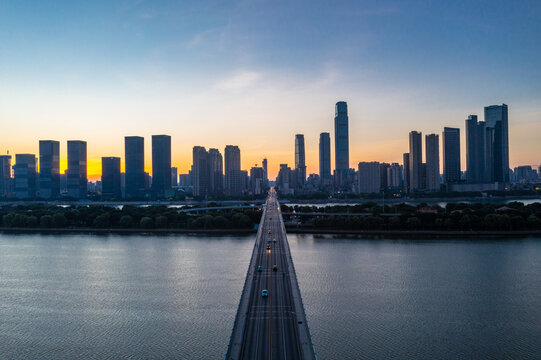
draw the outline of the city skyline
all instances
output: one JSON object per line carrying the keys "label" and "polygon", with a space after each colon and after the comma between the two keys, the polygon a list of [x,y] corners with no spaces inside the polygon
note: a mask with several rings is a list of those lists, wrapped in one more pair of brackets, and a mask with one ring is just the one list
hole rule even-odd
{"label": "city skyline", "polygon": [[[268,157],[270,178],[276,177],[280,163],[293,164],[291,134],[305,134],[307,174],[318,172],[318,134],[329,131],[334,142],[332,103],[342,100],[348,103],[350,168],[362,161],[401,162],[401,154],[408,145],[407,135],[412,128],[439,135],[443,126],[463,128],[463,119],[471,113],[482,117],[483,105],[507,103],[511,108],[509,128],[510,167],[537,163],[541,146],[535,135],[541,133],[541,76],[538,17],[541,11],[539,2],[494,3],[489,7],[483,2],[416,4],[368,1],[313,5],[301,1],[288,5],[265,2],[234,2],[220,5],[203,2],[174,2],[119,4],[98,1],[91,4],[72,2],[52,4],[1,3],[0,8],[0,36],[4,55],[0,59],[0,115],[5,129],[0,136],[0,154],[38,153],[38,140],[48,139],[60,140],[61,172],[66,168],[66,140],[81,139],[88,143],[88,178],[95,179],[100,176],[101,156],[124,156],[122,138],[131,135],[143,136],[148,145],[152,134],[163,133],[172,136],[172,165],[185,174],[191,165],[191,149],[195,145],[224,149],[227,144],[236,144],[242,149],[244,170]],[[462,171],[465,167],[465,140],[461,141]],[[150,171],[151,153],[145,152],[146,171]],[[334,169],[334,146],[330,159]]]}

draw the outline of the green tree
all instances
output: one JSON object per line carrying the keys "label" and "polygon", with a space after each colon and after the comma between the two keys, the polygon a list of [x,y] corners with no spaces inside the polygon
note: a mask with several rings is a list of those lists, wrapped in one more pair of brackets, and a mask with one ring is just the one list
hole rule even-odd
{"label": "green tree", "polygon": [[26,217],[26,221],[25,226],[29,228],[36,228],[38,225],[38,218],[35,216],[31,215]]}
{"label": "green tree", "polygon": [[53,215],[52,222],[52,226],[55,228],[61,228],[66,226],[67,225],[67,221],[66,216],[62,213],[56,213]]}
{"label": "green tree", "polygon": [[133,220],[132,216],[128,215],[124,215],[120,217],[119,222],[119,226],[122,228],[132,228],[135,224],[134,220]]}
{"label": "green tree", "polygon": [[52,225],[53,217],[50,215],[42,215],[40,219],[40,227],[46,228],[50,228]]}
{"label": "green tree", "polygon": [[168,219],[166,216],[160,215],[161,216],[157,216],[155,222],[155,227],[158,228],[162,229],[167,228],[168,224]]}
{"label": "green tree", "polygon": [[152,218],[147,216],[143,217],[142,217],[139,224],[141,228],[151,228],[154,226],[154,222]]}
{"label": "green tree", "polygon": [[109,213],[104,213],[100,215],[96,216],[93,222],[93,226],[99,228],[106,228],[110,227],[110,217]]}

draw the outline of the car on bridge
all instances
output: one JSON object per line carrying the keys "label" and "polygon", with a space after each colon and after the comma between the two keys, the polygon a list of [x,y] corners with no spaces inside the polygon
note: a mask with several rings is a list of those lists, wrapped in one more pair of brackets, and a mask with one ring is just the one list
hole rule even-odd
{"label": "car on bridge", "polygon": [[278,269],[277,265],[274,265],[272,269],[273,271],[277,271]]}
{"label": "car on bridge", "polygon": [[271,250],[271,248],[270,244],[268,245],[267,246],[267,250]]}
{"label": "car on bridge", "polygon": [[267,289],[263,289],[261,294],[263,298],[264,297],[268,297],[268,291]]}
{"label": "car on bridge", "polygon": [[263,269],[261,265],[260,264],[257,268],[258,273],[259,272],[262,272]]}

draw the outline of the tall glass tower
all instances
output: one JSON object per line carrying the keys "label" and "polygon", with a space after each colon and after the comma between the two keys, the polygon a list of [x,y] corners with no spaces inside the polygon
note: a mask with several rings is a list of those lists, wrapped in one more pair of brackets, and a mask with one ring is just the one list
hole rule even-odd
{"label": "tall glass tower", "polygon": [[336,102],[335,109],[335,116],[334,120],[335,128],[335,169],[339,172],[346,172],[349,168],[349,146],[348,123],[349,122],[347,110],[347,102]]}

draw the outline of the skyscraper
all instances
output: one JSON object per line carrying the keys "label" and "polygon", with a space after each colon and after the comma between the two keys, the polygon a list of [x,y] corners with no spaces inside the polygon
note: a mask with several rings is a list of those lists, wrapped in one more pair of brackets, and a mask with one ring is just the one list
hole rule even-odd
{"label": "skyscraper", "polygon": [[348,123],[349,122],[347,110],[347,102],[336,102],[335,109],[335,116],[334,120],[335,130],[335,168],[338,173],[345,173],[349,168],[349,146]]}
{"label": "skyscraper", "polygon": [[171,170],[171,181],[172,187],[174,187],[178,186],[178,168],[176,167],[172,167]]}
{"label": "skyscraper", "polygon": [[320,134],[319,143],[319,173],[321,181],[321,186],[326,186],[330,185],[331,181],[331,158],[330,139],[330,135],[327,131]]}
{"label": "skyscraper", "polygon": [[404,190],[407,194],[410,190],[410,164],[409,153],[404,153],[403,156],[403,172]]}
{"label": "skyscraper", "polygon": [[251,168],[250,173],[250,184],[251,190],[253,194],[258,195],[262,194],[264,189],[265,189],[264,176],[264,169],[261,167],[256,166]]}
{"label": "skyscraper", "polygon": [[305,149],[304,134],[295,134],[295,169],[297,176],[297,183],[301,188],[305,184],[306,180],[306,172],[305,153]]}
{"label": "skyscraper", "polygon": [[101,178],[102,184],[102,196],[112,198],[121,198],[121,176],[120,172],[121,168],[121,161],[119,157],[102,157],[102,174]]}
{"label": "skyscraper", "polygon": [[75,198],[83,198],[87,196],[87,145],[86,141],[72,140],[67,142],[68,157],[67,184],[68,196]]}
{"label": "skyscraper", "polygon": [[223,195],[223,185],[224,181],[223,168],[223,158],[219,150],[212,147],[209,151],[209,191],[210,195],[217,196]]}
{"label": "skyscraper", "polygon": [[459,182],[461,177],[461,169],[460,146],[460,129],[458,128],[445,127],[442,136],[443,162],[443,179],[446,184],[455,183]]}
{"label": "skyscraper", "polygon": [[410,190],[414,190],[413,191],[421,189],[422,165],[422,133],[415,131],[411,131],[409,135],[409,152],[410,186]]}
{"label": "skyscraper", "polygon": [[439,160],[439,136],[436,134],[430,134],[425,136],[426,154],[426,189],[430,191],[440,191],[440,183]]}
{"label": "skyscraper", "polygon": [[[470,183],[480,183],[492,181],[490,166],[492,155],[492,143],[487,137],[491,138],[492,132],[491,128],[487,130],[484,122],[478,122],[478,119],[476,115],[470,115],[466,120],[466,153],[467,181]],[[488,164],[489,169],[486,168]]]}
{"label": "skyscraper", "polygon": [[0,197],[6,197],[10,194],[11,190],[11,155],[1,155],[0,158]]}
{"label": "skyscraper", "polygon": [[492,137],[493,145],[493,162],[492,160],[493,181],[508,183],[509,181],[509,152],[508,119],[508,107],[505,103],[501,105],[492,105],[484,108],[484,118],[487,128],[494,129],[493,139]]}
{"label": "skyscraper", "polygon": [[240,150],[238,146],[227,145],[225,149],[225,190],[227,195],[232,196],[240,195],[242,193],[241,164]]}
{"label": "skyscraper", "polygon": [[145,192],[145,182],[144,159],[144,138],[137,136],[125,136],[125,193],[127,198],[139,198],[144,196]]}
{"label": "skyscraper", "polygon": [[39,140],[39,193],[41,198],[57,198],[60,194],[60,183],[59,160],[59,142],[50,140]]}
{"label": "skyscraper", "polygon": [[268,185],[268,163],[267,158],[264,158],[262,162],[262,166],[264,170],[264,175],[265,187],[269,186]]}
{"label": "skyscraper", "polygon": [[380,162],[359,162],[358,167],[358,193],[379,193],[381,188],[381,177]]}
{"label": "skyscraper", "polygon": [[171,137],[167,135],[152,135],[152,195],[159,198],[165,197],[167,191],[171,190]]}
{"label": "skyscraper", "polygon": [[13,167],[14,171],[14,188],[16,198],[25,199],[36,197],[37,183],[37,160],[34,154],[15,154],[16,161]]}
{"label": "skyscraper", "polygon": [[193,146],[193,164],[192,169],[193,191],[193,196],[198,196],[205,197],[209,195],[210,172],[209,154],[204,147],[198,146]]}

